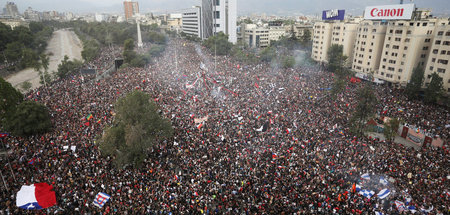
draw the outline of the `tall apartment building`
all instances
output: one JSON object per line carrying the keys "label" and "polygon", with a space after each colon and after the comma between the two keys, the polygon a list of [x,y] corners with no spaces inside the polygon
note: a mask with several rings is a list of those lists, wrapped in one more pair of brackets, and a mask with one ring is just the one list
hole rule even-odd
{"label": "tall apartment building", "polygon": [[388,24],[382,54],[379,70],[375,72],[374,77],[393,83],[405,86],[411,78],[412,72],[416,67],[425,67],[427,62],[428,55],[431,49],[436,20],[432,19],[433,20],[407,21],[390,21]]}
{"label": "tall apartment building", "polygon": [[359,25],[359,19],[358,21],[342,22],[335,23],[332,28],[331,45],[337,44],[338,45],[342,45],[343,47],[343,54],[348,57],[347,60],[347,66],[350,67],[353,60],[354,45],[356,37],[358,25]]}
{"label": "tall apartment building", "polygon": [[203,33],[201,26],[202,21],[201,18],[201,7],[197,6],[192,8],[187,9],[182,12],[182,30],[184,33],[195,37],[204,38]]}
{"label": "tall apartment building", "polygon": [[236,25],[237,17],[237,0],[202,0],[202,23],[204,35],[204,39],[209,37],[219,32],[222,32],[228,35],[230,43],[237,43],[237,29]]}
{"label": "tall apartment building", "polygon": [[365,20],[366,21],[361,22],[357,29],[357,32],[354,49],[354,54],[352,64],[352,69],[357,72],[366,75],[370,75],[374,72],[379,68],[383,47],[384,42],[386,34],[387,27],[386,22]]}
{"label": "tall apartment building", "polygon": [[124,7],[125,19],[128,20],[134,16],[135,15],[139,13],[139,6],[138,2],[134,2],[129,0],[125,1],[124,2]]}
{"label": "tall apartment building", "polygon": [[314,34],[312,48],[312,57],[315,61],[324,62],[328,62],[327,56],[327,52],[331,44],[332,28],[334,23],[330,22],[317,22],[314,26]]}
{"label": "tall apartment building", "polygon": [[[445,90],[450,93],[450,52],[450,20],[432,18],[429,10],[416,9],[413,4],[404,5],[375,6],[366,8],[365,21],[350,24],[346,21],[327,21],[319,22],[314,25],[314,35],[312,51],[312,59],[321,62],[327,62],[327,52],[330,46],[334,44],[343,45],[345,55],[349,56],[352,70],[357,71],[357,76],[369,80],[382,81],[401,86],[406,86],[410,79],[414,68],[419,66],[425,68],[425,84],[429,83],[432,72],[438,73],[443,79]],[[353,54],[350,50],[353,44]],[[354,30],[356,27],[356,35]]]}
{"label": "tall apartment building", "polygon": [[450,20],[446,19],[436,20],[436,26],[433,33],[434,40],[431,43],[429,56],[426,64],[425,73],[425,84],[428,84],[431,80],[431,74],[436,73],[443,78],[443,84],[444,90],[448,93],[450,93],[450,63],[449,65],[450,57]]}
{"label": "tall apartment building", "polygon": [[354,46],[356,38],[357,32],[357,28],[360,20],[348,20],[346,21],[342,21],[332,22],[328,21],[324,22],[319,22],[314,25],[313,38],[312,58],[317,61],[324,62],[328,62],[327,55],[328,49],[334,44],[343,45],[344,50],[343,54],[348,57],[348,66],[350,66],[353,58]]}

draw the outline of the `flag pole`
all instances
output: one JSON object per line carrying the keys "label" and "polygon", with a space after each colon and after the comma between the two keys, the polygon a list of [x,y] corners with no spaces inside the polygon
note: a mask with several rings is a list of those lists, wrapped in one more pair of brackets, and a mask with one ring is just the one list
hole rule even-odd
{"label": "flag pole", "polygon": [[2,178],[4,185],[7,191],[9,191],[9,190],[4,179],[4,177],[2,173],[2,171],[0,171],[0,174]]}
{"label": "flag pole", "polygon": [[9,167],[12,175],[15,182],[17,182],[17,180],[16,179],[13,171],[9,160],[9,158],[7,155],[8,163]]}

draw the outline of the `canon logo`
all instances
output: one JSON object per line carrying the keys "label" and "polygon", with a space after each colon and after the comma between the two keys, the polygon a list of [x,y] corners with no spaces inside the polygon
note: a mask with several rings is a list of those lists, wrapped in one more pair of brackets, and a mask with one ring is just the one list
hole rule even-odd
{"label": "canon logo", "polygon": [[403,8],[397,9],[383,9],[373,8],[370,13],[371,16],[374,17],[402,17],[404,12],[404,10]]}

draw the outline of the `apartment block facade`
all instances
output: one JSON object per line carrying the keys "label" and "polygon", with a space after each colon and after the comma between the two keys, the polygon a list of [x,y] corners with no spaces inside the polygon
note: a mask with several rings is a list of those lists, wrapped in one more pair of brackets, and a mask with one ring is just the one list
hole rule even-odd
{"label": "apartment block facade", "polygon": [[314,28],[314,34],[312,52],[311,56],[315,61],[327,63],[327,52],[330,46],[334,44],[343,45],[345,55],[348,56],[348,66],[357,73],[357,76],[368,80],[384,82],[404,87],[409,81],[415,67],[423,67],[425,70],[425,85],[431,81],[431,74],[435,72],[443,78],[444,90],[450,94],[450,20],[431,18],[418,11],[416,18],[409,20],[393,20],[389,21],[381,20],[368,20],[349,22],[349,20],[345,21],[324,21],[315,23]]}
{"label": "apartment block facade", "polygon": [[450,19],[444,19],[436,21],[436,26],[433,35],[434,38],[431,43],[429,56],[426,64],[425,73],[425,84],[428,84],[431,80],[431,74],[436,73],[443,79],[444,90],[448,93],[450,93],[450,63],[449,65],[450,57]]}

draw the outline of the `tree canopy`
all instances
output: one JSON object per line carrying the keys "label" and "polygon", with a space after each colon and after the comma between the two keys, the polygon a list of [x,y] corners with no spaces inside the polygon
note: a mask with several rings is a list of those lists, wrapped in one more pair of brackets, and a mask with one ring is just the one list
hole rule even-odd
{"label": "tree canopy", "polygon": [[357,100],[358,104],[356,105],[355,110],[350,121],[350,127],[352,132],[357,136],[362,136],[365,128],[365,125],[369,118],[375,114],[375,108],[378,102],[372,88],[369,84],[367,84],[358,90],[357,95]]}
{"label": "tree canopy", "polygon": [[15,135],[20,136],[28,136],[36,134],[41,134],[49,131],[52,126],[49,113],[47,109],[44,105],[37,103],[33,101],[25,101],[18,105],[16,109],[13,111],[11,113],[4,122],[6,129],[11,132]]}
{"label": "tree canopy", "polygon": [[100,141],[100,150],[107,155],[111,155],[115,157],[115,163],[119,168],[128,165],[140,166],[147,154],[147,150],[159,142],[172,137],[173,133],[173,129],[169,120],[161,116],[156,105],[148,94],[138,91],[133,91],[125,97],[119,99],[115,105],[116,116],[112,127],[108,128]]}
{"label": "tree canopy", "polygon": [[18,104],[23,101],[23,95],[17,90],[8,82],[2,78],[0,76],[0,122],[2,117],[3,119],[7,114],[13,110],[15,110]]}
{"label": "tree canopy", "polygon": [[431,76],[431,81],[428,85],[425,91],[424,97],[424,101],[428,103],[433,103],[437,102],[440,97],[442,96],[443,92],[443,78],[438,75],[437,73],[433,73]]}
{"label": "tree canopy", "polygon": [[23,26],[19,26],[12,29],[8,26],[0,22],[0,50],[4,51],[0,58],[0,63],[7,62],[9,67],[8,70],[13,71],[29,67],[33,67],[35,63],[39,60],[39,56],[45,49],[47,45],[47,42],[50,38],[53,32],[53,28],[37,22],[29,22],[29,28]]}
{"label": "tree canopy", "polygon": [[58,66],[57,76],[60,78],[64,78],[71,74],[75,72],[78,72],[82,65],[82,62],[76,59],[72,61],[71,60],[70,61],[68,56],[64,56],[64,58]]}
{"label": "tree canopy", "polygon": [[343,54],[343,46],[341,45],[333,44],[329,49],[327,53],[328,61],[328,71],[336,74],[340,78],[344,78],[348,75],[349,75],[348,71],[345,67],[346,62],[348,57]]}
{"label": "tree canopy", "polygon": [[422,87],[424,79],[424,68],[422,67],[416,67],[413,71],[410,81],[407,85],[405,89],[406,95],[407,95],[409,99],[417,99],[419,95],[419,93]]}
{"label": "tree canopy", "polygon": [[228,41],[228,35],[224,34],[223,32],[219,32],[219,33],[215,35],[210,37],[206,40],[205,40],[203,44],[209,49],[211,53],[215,53],[218,55],[228,55],[230,52],[233,45],[233,44]]}

